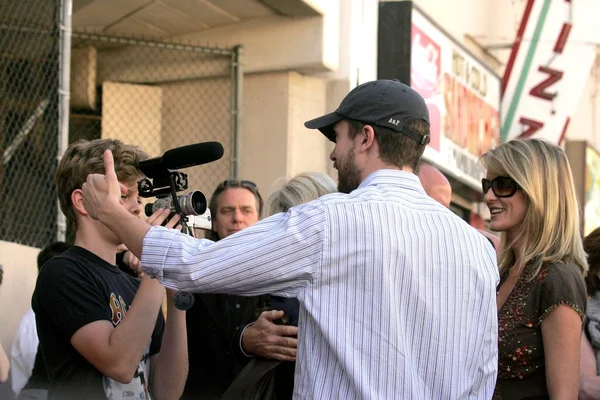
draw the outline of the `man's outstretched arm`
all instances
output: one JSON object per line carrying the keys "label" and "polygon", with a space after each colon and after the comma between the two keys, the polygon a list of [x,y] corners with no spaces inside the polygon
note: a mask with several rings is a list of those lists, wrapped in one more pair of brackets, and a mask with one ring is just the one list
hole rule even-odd
{"label": "man's outstretched arm", "polygon": [[288,213],[275,215],[216,243],[203,239],[196,239],[175,230],[157,226],[152,227],[130,215],[126,215],[118,202],[124,187],[120,187],[114,169],[112,154],[107,150],[104,155],[107,175],[91,174],[83,186],[84,204],[89,215],[103,223],[116,234],[123,243],[141,259],[144,272],[159,279],[165,287],[204,293],[225,293],[249,295],[272,293],[288,297],[297,297],[312,280],[314,272],[320,268],[326,219],[324,206],[319,202],[313,202],[291,209]]}

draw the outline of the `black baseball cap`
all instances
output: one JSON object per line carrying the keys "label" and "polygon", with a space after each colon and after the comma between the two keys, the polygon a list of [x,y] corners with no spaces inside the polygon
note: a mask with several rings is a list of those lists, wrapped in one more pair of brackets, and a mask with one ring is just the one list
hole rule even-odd
{"label": "black baseball cap", "polygon": [[406,135],[424,145],[428,144],[431,136],[422,134],[405,126],[407,121],[416,120],[424,120],[429,126],[429,113],[424,99],[413,89],[397,80],[385,80],[381,79],[364,83],[355,88],[347,94],[336,111],[306,122],[305,127],[311,129],[318,129],[330,140],[335,142],[335,133],[333,128],[335,124],[343,119],[352,119],[363,123],[387,128]]}

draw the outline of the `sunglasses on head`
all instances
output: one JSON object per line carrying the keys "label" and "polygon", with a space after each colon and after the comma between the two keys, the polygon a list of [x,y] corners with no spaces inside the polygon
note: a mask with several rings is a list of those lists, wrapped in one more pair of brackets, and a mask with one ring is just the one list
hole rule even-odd
{"label": "sunglasses on head", "polygon": [[486,179],[482,179],[482,188],[484,196],[489,190],[491,188],[495,196],[500,198],[504,198],[513,196],[519,188],[519,186],[515,180],[509,177],[505,176],[500,176],[490,180]]}
{"label": "sunglasses on head", "polygon": [[253,182],[248,180],[229,179],[222,182],[218,185],[218,189],[223,189],[231,187],[238,187],[249,188],[253,190],[258,190],[258,189],[257,185]]}

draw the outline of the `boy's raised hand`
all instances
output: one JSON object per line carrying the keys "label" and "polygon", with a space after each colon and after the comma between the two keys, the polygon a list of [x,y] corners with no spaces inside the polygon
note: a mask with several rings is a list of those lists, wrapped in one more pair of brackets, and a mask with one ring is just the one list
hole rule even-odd
{"label": "boy's raised hand", "polygon": [[83,196],[83,203],[86,210],[91,217],[95,219],[99,219],[99,214],[107,211],[114,207],[120,207],[121,194],[127,194],[127,188],[119,182],[114,169],[114,161],[112,153],[109,149],[104,152],[105,174],[89,174],[86,181],[82,186]]}

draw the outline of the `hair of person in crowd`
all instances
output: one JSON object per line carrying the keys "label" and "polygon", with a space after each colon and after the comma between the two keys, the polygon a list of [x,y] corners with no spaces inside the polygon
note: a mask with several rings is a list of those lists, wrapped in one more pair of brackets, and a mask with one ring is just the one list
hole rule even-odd
{"label": "hair of person in crowd", "polygon": [[281,212],[286,212],[292,207],[309,202],[327,194],[337,192],[336,183],[328,174],[316,172],[300,173],[291,179],[283,179],[283,182],[280,181],[275,183],[275,189],[272,190],[268,198],[265,210],[265,215],[268,216]]}
{"label": "hair of person in crowd", "polygon": [[72,246],[64,242],[58,241],[60,242],[54,242],[50,244],[41,250],[38,254],[37,258],[37,262],[38,272],[40,271],[44,264],[53,258],[59,255],[68,250]]}

